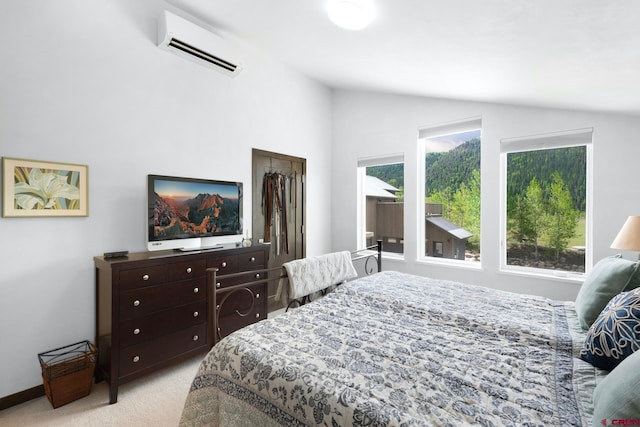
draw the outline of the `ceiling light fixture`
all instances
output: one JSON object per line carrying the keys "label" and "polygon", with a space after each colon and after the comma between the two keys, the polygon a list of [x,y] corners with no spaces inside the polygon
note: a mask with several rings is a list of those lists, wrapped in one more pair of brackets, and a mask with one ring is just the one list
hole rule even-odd
{"label": "ceiling light fixture", "polygon": [[360,30],[365,28],[372,20],[374,16],[374,9],[371,0],[329,0],[327,5],[328,15],[332,22],[343,28],[351,30]]}

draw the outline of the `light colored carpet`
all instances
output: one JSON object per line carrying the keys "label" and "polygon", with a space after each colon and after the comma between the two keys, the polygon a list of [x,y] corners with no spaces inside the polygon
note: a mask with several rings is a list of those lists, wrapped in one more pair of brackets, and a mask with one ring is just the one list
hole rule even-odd
{"label": "light colored carpet", "polygon": [[39,426],[80,426],[85,427],[94,426],[98,427],[113,426],[141,427],[152,426],[177,426],[190,385],[204,354],[180,364],[167,368],[120,386],[117,404],[109,405],[108,388],[104,381],[98,384],[93,384],[91,392],[88,396],[55,409],[50,404],[46,396],[0,411],[0,425],[24,427]]}
{"label": "light colored carpet", "polygon": [[[177,426],[189,388],[201,361],[205,357],[205,353],[179,364],[159,371],[120,386],[118,392],[118,403],[109,406],[108,387],[104,381],[98,384],[93,384],[91,392],[88,396],[54,409],[51,405],[46,396],[0,411],[0,426],[23,427],[41,426],[52,427],[68,426],[97,427],[148,427]],[[275,317],[285,312],[283,308],[267,314],[269,318]]]}

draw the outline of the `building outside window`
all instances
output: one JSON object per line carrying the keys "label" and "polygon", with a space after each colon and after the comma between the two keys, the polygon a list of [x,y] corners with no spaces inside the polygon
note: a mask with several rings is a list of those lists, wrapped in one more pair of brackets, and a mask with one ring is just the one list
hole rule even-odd
{"label": "building outside window", "polygon": [[427,258],[441,258],[476,263],[480,262],[480,212],[481,123],[480,118],[461,121],[419,129],[419,146],[424,158],[424,209],[421,216],[424,220],[423,231],[422,254]]}
{"label": "building outside window", "polygon": [[589,170],[592,129],[585,129],[538,136],[505,140],[501,141],[503,187],[505,191],[503,198],[503,238],[502,269],[533,272],[574,273],[580,274],[585,272],[587,245],[589,238],[588,219],[591,215],[588,201],[590,174]]}

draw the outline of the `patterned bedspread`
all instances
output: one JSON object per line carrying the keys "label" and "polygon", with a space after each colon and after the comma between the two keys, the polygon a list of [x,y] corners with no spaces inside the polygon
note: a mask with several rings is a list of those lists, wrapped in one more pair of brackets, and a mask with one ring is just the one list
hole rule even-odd
{"label": "patterned bedspread", "polygon": [[223,339],[204,359],[192,384],[181,419],[181,425],[262,426],[455,426],[470,425],[493,426],[583,426],[591,423],[590,401],[597,374],[578,359],[580,337],[573,334],[571,325],[575,320],[571,303],[556,302],[540,297],[514,294],[481,287],[431,279],[389,271],[368,276],[345,284],[321,300],[245,328]]}

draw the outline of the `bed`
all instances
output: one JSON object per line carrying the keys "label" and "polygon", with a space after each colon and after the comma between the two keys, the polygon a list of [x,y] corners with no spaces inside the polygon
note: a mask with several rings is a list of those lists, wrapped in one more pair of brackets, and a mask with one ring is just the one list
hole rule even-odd
{"label": "bed", "polygon": [[[591,426],[594,415],[594,390],[607,379],[607,371],[595,367],[579,358],[587,332],[582,328],[573,301],[555,301],[536,296],[516,294],[478,286],[428,278],[392,271],[384,271],[350,281],[318,300],[242,329],[221,340],[204,359],[192,383],[181,419],[181,426],[453,426],[470,425],[495,426]],[[596,422],[604,425],[626,414],[622,410]]]}

